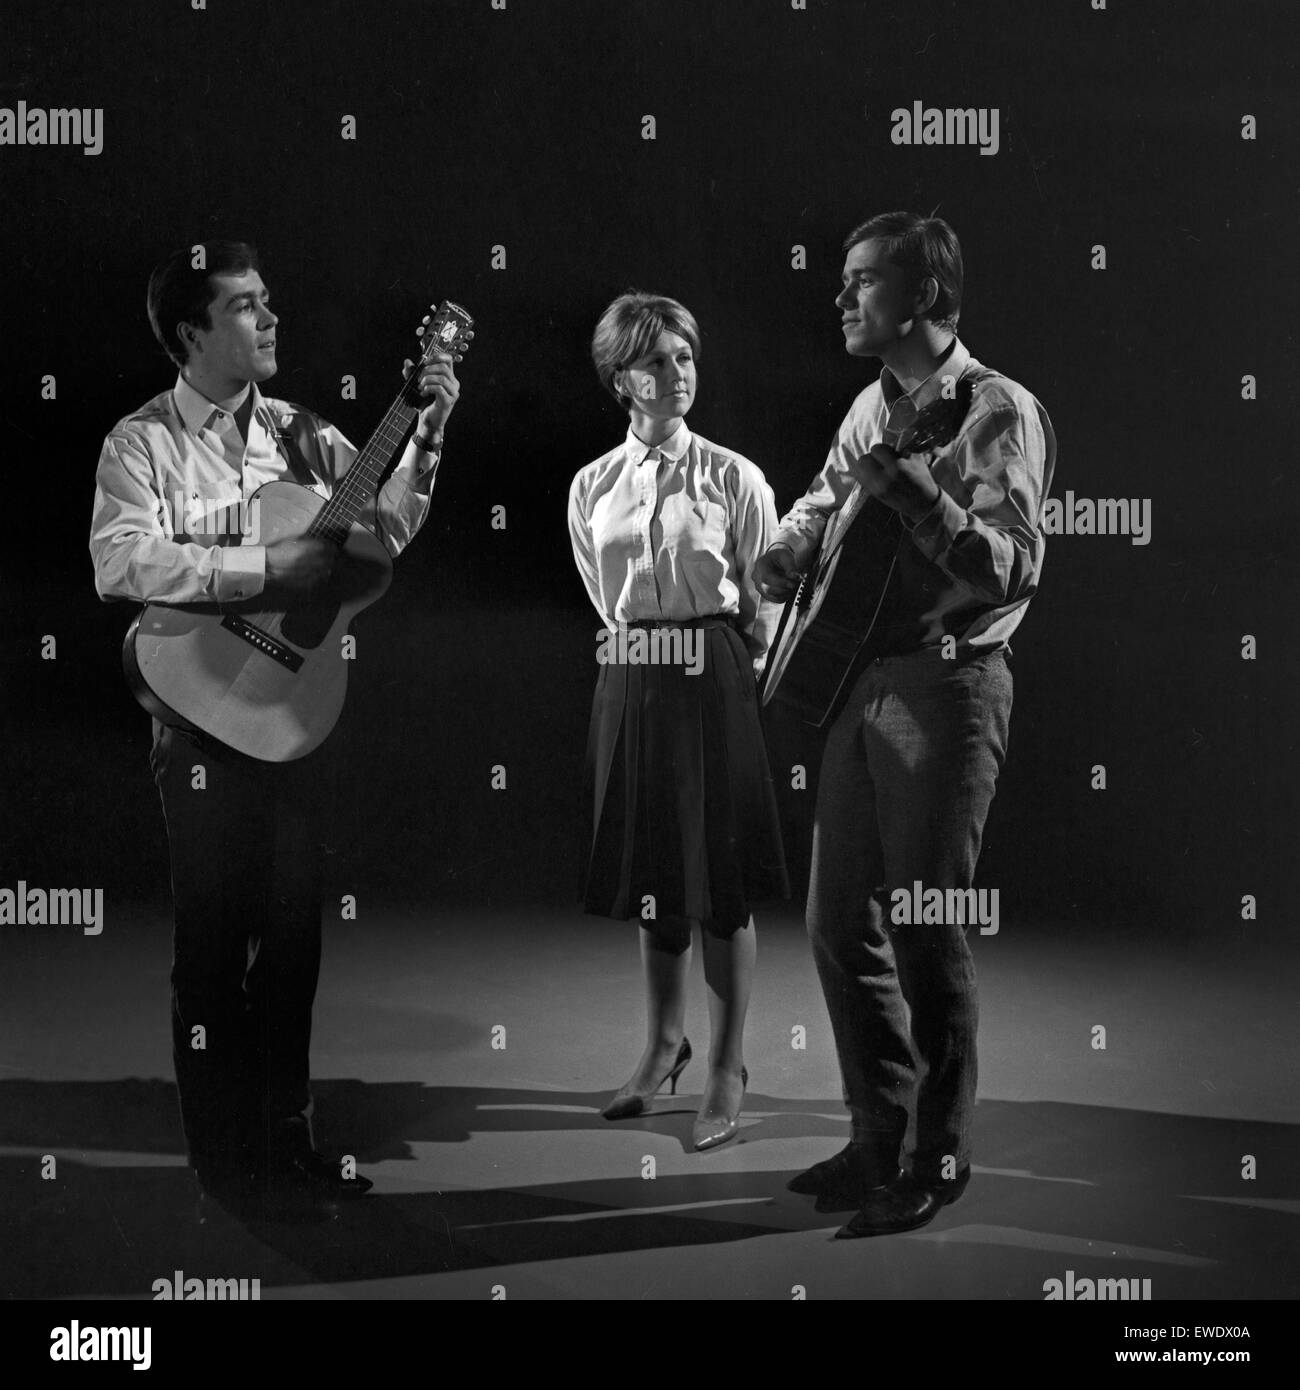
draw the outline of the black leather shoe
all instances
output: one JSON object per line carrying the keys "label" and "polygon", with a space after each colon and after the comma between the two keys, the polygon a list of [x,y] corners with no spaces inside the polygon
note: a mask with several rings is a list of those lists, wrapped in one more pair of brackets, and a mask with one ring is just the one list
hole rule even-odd
{"label": "black leather shoe", "polygon": [[358,1174],[350,1178],[343,1177],[338,1166],[329,1162],[319,1153],[310,1149],[294,1153],[282,1159],[271,1172],[271,1186],[301,1186],[329,1200],[352,1200],[360,1197],[373,1188],[372,1180]]}
{"label": "black leather shoe", "polygon": [[909,1174],[886,1186],[872,1192],[854,1218],[836,1233],[836,1238],[846,1239],[900,1233],[920,1228],[935,1218],[943,1207],[956,1201],[962,1194],[969,1181],[971,1170],[967,1168],[951,1181],[927,1180]]}
{"label": "black leather shoe", "polygon": [[888,1190],[889,1185],[902,1177],[902,1169],[895,1168],[892,1173],[864,1178],[861,1184],[829,1187],[818,1196],[814,1204],[814,1211],[823,1214],[858,1209],[875,1194]]}
{"label": "black leather shoe", "polygon": [[871,1192],[901,1176],[896,1164],[883,1169],[868,1146],[850,1143],[842,1151],[797,1175],[787,1183],[788,1190],[803,1195],[817,1196],[816,1210],[821,1212],[854,1209],[861,1206]]}

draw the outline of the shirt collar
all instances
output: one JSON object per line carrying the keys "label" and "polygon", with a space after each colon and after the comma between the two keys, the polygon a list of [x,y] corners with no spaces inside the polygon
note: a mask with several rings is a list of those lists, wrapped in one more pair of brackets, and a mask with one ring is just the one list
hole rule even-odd
{"label": "shirt collar", "polygon": [[960,379],[971,361],[970,353],[955,335],[946,352],[933,373],[910,392],[905,392],[899,381],[888,367],[883,367],[880,374],[880,383],[886,405],[892,408],[900,398],[907,396],[918,412],[942,394],[944,376]]}
{"label": "shirt collar", "polygon": [[692,434],[683,419],[671,436],[657,446],[650,446],[638,438],[630,426],[625,441],[625,447],[633,464],[638,467],[651,453],[656,452],[663,458],[675,463],[681,459],[688,450]]}
{"label": "shirt collar", "polygon": [[[224,411],[191,385],[180,373],[173,394],[177,410],[187,430],[196,435],[210,424],[215,414],[219,412],[229,417],[229,412]],[[256,382],[251,384],[252,394],[252,415],[268,428],[275,429],[275,423],[267,424],[268,412]]]}

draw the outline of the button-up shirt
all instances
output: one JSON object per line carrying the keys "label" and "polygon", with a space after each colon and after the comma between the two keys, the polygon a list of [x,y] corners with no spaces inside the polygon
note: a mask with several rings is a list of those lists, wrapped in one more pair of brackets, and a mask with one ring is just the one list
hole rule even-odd
{"label": "button-up shirt", "polygon": [[[260,595],[265,585],[266,546],[256,543],[258,511],[243,505],[262,484],[291,476],[275,436],[296,411],[289,403],[261,396],[255,383],[246,442],[233,416],[193,388],[182,374],[173,387],[118,423],[105,440],[98,464],[90,546],[100,598],[166,602],[231,602]],[[399,554],[427,516],[438,459],[411,444],[378,495],[379,531],[392,555]],[[334,426],[322,424],[315,439],[322,478],[313,482],[313,490],[327,498],[358,455],[353,445]]]}
{"label": "button-up shirt", "polygon": [[781,609],[760,596],[752,578],[753,565],[774,537],[776,518],[773,494],[760,469],[750,461],[693,433],[683,421],[668,439],[655,448],[644,443],[630,430],[622,444],[577,472],[570,489],[568,519],[575,560],[594,607],[608,629],[639,619],[684,619],[721,614],[737,615],[757,672],[762,668]]}
{"label": "button-up shirt", "polygon": [[[888,368],[857,397],[841,425],[824,466],[809,489],[782,520],[773,541],[789,546],[802,569],[815,551],[831,514],[844,504],[856,483],[848,465],[878,443],[896,446],[922,410],[961,378],[969,376],[974,386],[972,404],[954,442],[922,456],[941,491],[929,512],[909,528],[871,645],[882,651],[898,652],[939,645],[945,636],[955,636],[958,652],[993,649],[1008,643],[1038,585],[1046,542],[1040,520],[1054,472],[1056,441],[1047,412],[1025,388],[978,363],[956,338],[935,372],[908,393]],[[877,595],[864,596],[863,603],[874,606]]]}

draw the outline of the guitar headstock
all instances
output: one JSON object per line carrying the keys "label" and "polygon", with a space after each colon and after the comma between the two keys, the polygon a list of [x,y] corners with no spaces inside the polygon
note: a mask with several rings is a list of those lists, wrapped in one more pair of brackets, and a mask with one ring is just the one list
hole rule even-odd
{"label": "guitar headstock", "polygon": [[436,351],[449,353],[455,362],[462,360],[463,355],[474,335],[472,330],[474,321],[467,311],[457,304],[444,300],[435,308],[430,305],[430,314],[426,314],[417,332],[421,340],[421,359],[426,360]]}
{"label": "guitar headstock", "polygon": [[973,396],[973,384],[968,378],[957,381],[954,398],[940,398],[920,411],[910,433],[899,450],[900,455],[919,453],[941,448],[952,441],[959,432],[969,410]]}

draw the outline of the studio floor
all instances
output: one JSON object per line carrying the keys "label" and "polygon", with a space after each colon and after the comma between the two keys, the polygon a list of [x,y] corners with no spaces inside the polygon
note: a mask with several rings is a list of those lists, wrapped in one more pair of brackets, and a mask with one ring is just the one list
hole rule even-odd
{"label": "studio floor", "polygon": [[597,1112],[630,1071],[643,1040],[636,930],[573,914],[379,908],[328,926],[313,1048],[318,1147],[355,1156],[375,1191],[322,1225],[248,1228],[228,1216],[199,1223],[179,1123],[168,1047],[168,912],[161,906],[119,911],[96,939],[62,928],[6,928],[0,977],[0,1298],[149,1298],[160,1277],[258,1278],[262,1299],[774,1299],[809,1298],[1042,1300],[1048,1279],[1150,1278],[1153,1299],[1289,1299],[1300,1293],[1300,1141],[1293,961],[1206,936],[1191,946],[1040,923],[973,940],[981,987],[981,1066],[973,1180],[964,1198],[921,1232],[854,1242],[832,1239],[847,1215],[822,1215],[783,1187],[790,1175],[841,1147],[848,1136],[831,1039],[806,940],[794,911],[760,922],[758,973],[746,1044],[750,1082],[739,1140],[705,1155],[690,1151],[690,1128],[704,1077],[707,1020],[698,952],[688,1030],[697,1050],[677,1097],[660,1096],[650,1116],[609,1124]]}

